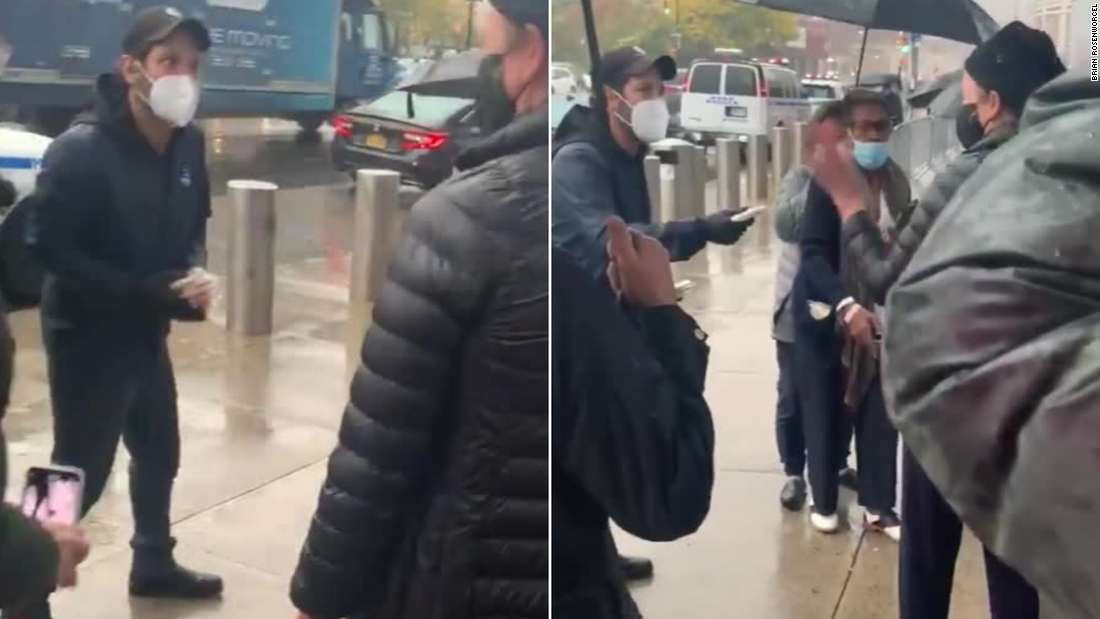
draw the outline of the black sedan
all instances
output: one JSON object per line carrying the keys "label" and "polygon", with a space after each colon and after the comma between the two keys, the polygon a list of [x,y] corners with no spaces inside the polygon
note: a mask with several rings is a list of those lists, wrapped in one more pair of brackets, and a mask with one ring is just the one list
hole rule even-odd
{"label": "black sedan", "polygon": [[362,104],[336,116],[334,120],[335,133],[332,145],[333,161],[338,170],[351,172],[366,168],[395,170],[401,174],[402,182],[428,189],[452,175],[455,159],[464,147],[481,136],[476,121],[474,100],[459,97],[418,94],[399,88],[369,103]]}

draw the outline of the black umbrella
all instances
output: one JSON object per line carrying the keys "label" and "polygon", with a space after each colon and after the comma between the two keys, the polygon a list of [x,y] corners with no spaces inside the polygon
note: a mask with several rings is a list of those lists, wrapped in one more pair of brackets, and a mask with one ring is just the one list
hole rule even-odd
{"label": "black umbrella", "polygon": [[472,99],[477,99],[479,86],[478,75],[479,67],[484,55],[480,50],[472,50],[444,58],[434,63],[415,83],[402,86],[399,90],[414,94]]}
{"label": "black umbrella", "polygon": [[915,108],[926,108],[943,92],[954,85],[961,83],[962,75],[962,70],[960,69],[939,76],[932,81],[909,96],[908,100],[911,106]]}
{"label": "black umbrella", "polygon": [[869,29],[903,31],[944,38],[965,43],[977,44],[991,37],[1000,27],[974,0],[736,0],[743,3],[778,10],[819,17],[862,26],[864,31],[857,74],[857,84],[862,67]]}

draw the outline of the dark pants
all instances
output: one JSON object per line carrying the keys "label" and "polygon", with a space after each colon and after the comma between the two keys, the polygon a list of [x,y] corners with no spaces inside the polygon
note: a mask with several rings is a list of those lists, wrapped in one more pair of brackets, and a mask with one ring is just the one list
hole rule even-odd
{"label": "dark pants", "polygon": [[[777,391],[776,432],[778,449],[785,475],[803,477],[806,465],[806,445],[803,415],[804,402],[799,393],[796,363],[796,346],[792,343],[777,341],[777,360],[779,373]],[[840,439],[841,448],[839,452],[838,470],[846,468],[852,435],[852,427],[850,423],[844,423]]]}
{"label": "dark pants", "polygon": [[[909,451],[905,450],[903,458],[903,532],[899,557],[900,619],[947,619],[954,580],[954,571],[963,529],[961,522]],[[1037,593],[1018,573],[985,549],[985,563],[992,619],[1039,619],[1039,601]]]}
{"label": "dark pants", "polygon": [[157,570],[170,562],[173,542],[168,528],[172,486],[179,466],[180,446],[175,380],[165,338],[154,334],[149,337],[124,339],[104,333],[66,330],[48,333],[46,339],[50,388],[54,419],[54,462],[83,468],[86,478],[84,509],[85,514],[98,500],[104,489],[114,461],[120,438],[131,455],[129,483],[135,529],[131,544],[135,551],[134,571]]}
{"label": "dark pants", "polygon": [[853,424],[856,441],[860,504],[874,513],[892,509],[896,501],[896,473],[897,433],[888,419],[878,377],[872,384],[865,399],[853,416],[845,410],[842,400],[842,372],[838,347],[814,343],[799,346],[796,363],[799,392],[802,397],[803,423],[809,463],[809,479],[817,514],[831,514],[836,512],[839,492],[839,482],[836,474],[838,462],[842,461],[842,445],[847,432],[845,424]]}

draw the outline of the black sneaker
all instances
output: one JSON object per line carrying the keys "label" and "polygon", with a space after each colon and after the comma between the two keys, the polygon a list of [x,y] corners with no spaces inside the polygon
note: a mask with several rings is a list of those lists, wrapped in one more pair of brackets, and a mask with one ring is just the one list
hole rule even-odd
{"label": "black sneaker", "polygon": [[626,581],[634,581],[647,579],[652,577],[654,570],[652,561],[646,558],[638,557],[629,557],[620,555],[618,559],[620,568]]}
{"label": "black sneaker", "polygon": [[0,613],[0,619],[52,619],[51,611],[48,602],[41,602],[29,607],[24,607],[21,611],[5,610]]}
{"label": "black sneaker", "polygon": [[789,476],[781,491],[780,502],[783,508],[789,511],[796,512],[801,510],[805,505],[807,493],[807,485],[803,478],[796,476]]}
{"label": "black sneaker", "polygon": [[882,533],[896,542],[900,542],[902,531],[902,523],[899,517],[895,514],[893,510],[887,510],[880,513],[874,513],[868,510],[864,515],[864,524],[865,528]]}
{"label": "black sneaker", "polygon": [[854,492],[858,493],[859,487],[858,472],[854,469],[850,467],[844,467],[838,474],[840,486],[848,489]]}
{"label": "black sneaker", "polygon": [[130,595],[135,597],[152,598],[196,599],[209,599],[219,597],[223,591],[223,580],[218,576],[196,572],[177,565],[170,571],[153,575],[131,574],[129,585]]}

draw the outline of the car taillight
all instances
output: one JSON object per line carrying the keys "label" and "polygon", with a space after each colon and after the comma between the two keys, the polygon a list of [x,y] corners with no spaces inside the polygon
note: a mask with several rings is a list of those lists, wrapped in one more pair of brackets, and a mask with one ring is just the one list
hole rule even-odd
{"label": "car taillight", "polygon": [[352,129],[354,124],[350,117],[343,115],[335,115],[332,122],[336,135],[345,138],[351,138],[353,131]]}
{"label": "car taillight", "polygon": [[759,98],[768,98],[770,95],[769,90],[766,84],[761,84],[759,87]]}
{"label": "car taillight", "polygon": [[449,138],[448,134],[444,133],[430,132],[407,132],[403,133],[402,149],[406,151],[427,150],[438,150],[446,144]]}

